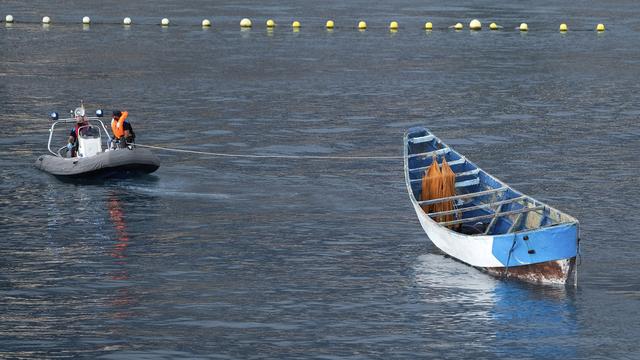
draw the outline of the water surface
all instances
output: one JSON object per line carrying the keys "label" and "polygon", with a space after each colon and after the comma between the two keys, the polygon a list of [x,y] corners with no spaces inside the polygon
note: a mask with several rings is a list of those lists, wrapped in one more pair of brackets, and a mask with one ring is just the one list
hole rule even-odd
{"label": "water surface", "polygon": [[[19,20],[12,26],[0,25],[0,177],[0,228],[4,244],[0,250],[0,358],[318,358],[633,359],[640,356],[637,309],[640,299],[635,253],[640,226],[634,212],[640,197],[638,176],[640,144],[638,89],[637,5],[629,0],[610,5],[590,1],[493,4],[465,1],[454,4],[427,4],[406,0],[391,3],[282,1],[217,3],[211,2],[140,1],[124,6],[115,1],[87,2],[3,1],[0,11]],[[445,257],[427,240],[414,214],[404,184],[401,160],[349,161],[233,159],[158,151],[163,166],[152,176],[94,184],[64,184],[31,166],[46,149],[49,111],[75,108],[81,98],[89,109],[127,109],[140,143],[208,152],[329,156],[402,155],[402,133],[410,126],[423,125],[492,174],[521,190],[581,220],[582,251],[579,289],[539,287],[495,279]],[[453,32],[445,27],[474,18],[505,25],[505,31]],[[253,17],[255,28],[241,32],[237,24],[242,17]],[[271,17],[281,25],[269,33],[262,24]],[[400,32],[390,34],[386,27],[391,19],[400,22]],[[527,35],[511,30],[524,20],[530,24]],[[203,17],[212,18],[214,26],[206,31],[198,26]],[[327,18],[334,18],[337,28],[329,33],[322,27]],[[96,24],[84,29],[78,20],[89,14]],[[169,16],[174,24],[167,29],[152,25]],[[369,31],[353,30],[359,19],[368,20]],[[125,15],[135,19],[132,28],[117,25]],[[45,29],[37,22],[46,14],[55,22]],[[603,35],[591,31],[599,21],[608,25]],[[563,35],[556,31],[560,22],[567,22],[571,31]],[[296,33],[287,26],[295,18],[304,26]],[[434,22],[435,32],[419,30],[426,20]]]}

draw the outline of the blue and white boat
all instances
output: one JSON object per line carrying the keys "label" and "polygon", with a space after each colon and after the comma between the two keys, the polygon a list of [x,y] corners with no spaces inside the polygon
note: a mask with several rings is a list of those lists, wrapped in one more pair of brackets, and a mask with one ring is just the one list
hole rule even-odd
{"label": "blue and white boat", "polygon": [[[425,128],[417,127],[409,129],[404,138],[404,167],[406,183],[410,198],[422,227],[431,241],[446,254],[458,260],[494,275],[520,279],[532,283],[555,284],[566,284],[572,278],[577,285],[576,257],[579,250],[579,222],[573,217],[519,192],[481,169],[475,164],[445,144]],[[455,195],[437,199],[421,200],[422,178],[435,157],[439,164],[445,159],[455,174]],[[423,207],[442,202],[453,203],[453,210],[426,213]],[[447,221],[443,221],[444,216],[448,216]]]}

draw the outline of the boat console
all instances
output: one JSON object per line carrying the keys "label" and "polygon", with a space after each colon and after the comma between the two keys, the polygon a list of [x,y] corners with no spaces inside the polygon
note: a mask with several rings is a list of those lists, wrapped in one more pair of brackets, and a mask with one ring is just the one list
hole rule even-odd
{"label": "boat console", "polygon": [[78,157],[86,157],[96,155],[102,152],[103,150],[101,142],[101,134],[99,126],[87,125],[86,126],[80,127],[78,133]]}

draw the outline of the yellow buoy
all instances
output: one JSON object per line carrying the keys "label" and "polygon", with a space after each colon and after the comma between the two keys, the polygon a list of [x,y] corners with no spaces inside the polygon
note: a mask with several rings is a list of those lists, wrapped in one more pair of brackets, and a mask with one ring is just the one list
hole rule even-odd
{"label": "yellow buoy", "polygon": [[334,21],[332,20],[328,20],[325,25],[327,29],[333,29],[334,27]]}
{"label": "yellow buoy", "polygon": [[86,16],[84,18],[83,16],[82,22],[83,24],[87,24],[87,25],[91,23],[91,21],[90,17]]}
{"label": "yellow buoy", "polygon": [[398,23],[395,21],[391,21],[389,27],[389,29],[393,30],[397,30],[398,28]]}
{"label": "yellow buoy", "polygon": [[44,16],[42,19],[42,23],[45,24],[50,24],[51,20],[49,16]]}
{"label": "yellow buoy", "polygon": [[360,21],[358,24],[358,29],[363,30],[365,30],[367,27],[367,25],[365,21]]}
{"label": "yellow buoy", "polygon": [[6,23],[13,23],[14,21],[14,17],[11,15],[6,15],[5,20]]}
{"label": "yellow buoy", "polygon": [[292,27],[295,28],[300,28],[301,26],[300,22],[298,21],[293,21],[292,23]]}
{"label": "yellow buoy", "polygon": [[495,22],[492,22],[489,26],[490,29],[493,30],[498,30],[499,27],[498,26]]}
{"label": "yellow buoy", "polygon": [[249,28],[253,25],[252,24],[251,20],[247,18],[243,18],[240,22],[240,26],[244,28]]}
{"label": "yellow buoy", "polygon": [[457,23],[454,25],[454,29],[457,30],[462,30],[463,28],[463,27],[462,23]]}
{"label": "yellow buoy", "polygon": [[519,30],[522,31],[528,31],[528,25],[525,23],[521,23],[519,27]]}
{"label": "yellow buoy", "polygon": [[125,17],[123,20],[123,25],[131,25],[132,23],[132,19],[129,17]]}
{"label": "yellow buoy", "polygon": [[270,19],[269,18],[266,22],[266,26],[269,28],[272,28],[276,26],[276,24],[274,20]]}
{"label": "yellow buoy", "polygon": [[482,26],[480,21],[476,19],[474,19],[470,22],[469,27],[470,29],[475,31],[480,30]]}
{"label": "yellow buoy", "polygon": [[170,24],[170,20],[167,18],[163,18],[161,21],[161,25],[164,26],[168,26]]}
{"label": "yellow buoy", "polygon": [[605,27],[604,24],[600,23],[598,25],[597,23],[596,30],[599,32],[605,31]]}
{"label": "yellow buoy", "polygon": [[427,30],[432,30],[433,28],[433,24],[430,22],[426,22],[424,26],[424,29]]}
{"label": "yellow buoy", "polygon": [[202,27],[210,27],[211,25],[211,21],[208,19],[203,19],[202,22]]}
{"label": "yellow buoy", "polygon": [[568,28],[566,24],[565,23],[561,23],[559,29],[560,32],[564,32],[568,31]]}

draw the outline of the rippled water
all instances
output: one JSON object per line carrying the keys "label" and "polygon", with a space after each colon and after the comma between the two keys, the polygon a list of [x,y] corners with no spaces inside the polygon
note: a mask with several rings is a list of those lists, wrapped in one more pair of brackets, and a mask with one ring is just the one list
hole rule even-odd
{"label": "rippled water", "polygon": [[[141,1],[125,5],[115,1],[9,1],[0,4],[0,16],[11,13],[19,21],[11,27],[0,23],[0,193],[2,246],[0,253],[0,358],[321,358],[634,359],[640,357],[638,308],[640,292],[635,254],[640,227],[635,211],[639,199],[640,135],[637,75],[639,71],[637,5],[631,1],[610,4],[581,1],[566,5],[551,1],[486,5],[473,1],[437,5],[405,0],[388,3],[283,1],[218,3],[206,1]],[[73,109],[81,98],[89,108],[127,108],[140,143],[210,152],[299,155],[401,155],[401,136],[408,126],[423,125],[488,171],[517,188],[580,219],[583,250],[579,289],[532,286],[495,279],[441,255],[423,234],[406,194],[401,161],[251,160],[158,152],[163,166],[151,177],[92,184],[64,184],[31,166],[46,149],[49,111]],[[452,32],[445,27],[474,17],[509,28],[500,32]],[[254,19],[254,29],[240,32],[237,21],[247,15]],[[353,29],[360,18],[368,21],[370,29],[362,33]],[[328,17],[336,20],[337,29],[328,33],[322,26]],[[153,25],[165,15],[173,20],[169,29]],[[524,20],[530,24],[527,35],[511,29]],[[272,33],[263,29],[267,17],[280,24]],[[78,20],[89,14],[96,24],[84,29]],[[297,34],[287,26],[295,17],[304,26]],[[130,29],[117,25],[125,15],[135,19]],[[197,26],[205,16],[215,24],[207,31]],[[55,22],[46,29],[37,22],[46,14]],[[402,26],[396,34],[385,29],[391,19]],[[429,34],[420,29],[427,19],[437,28]],[[555,30],[565,20],[571,30],[563,36]],[[599,21],[608,27],[603,35],[591,31]]]}

